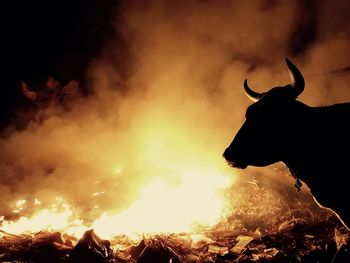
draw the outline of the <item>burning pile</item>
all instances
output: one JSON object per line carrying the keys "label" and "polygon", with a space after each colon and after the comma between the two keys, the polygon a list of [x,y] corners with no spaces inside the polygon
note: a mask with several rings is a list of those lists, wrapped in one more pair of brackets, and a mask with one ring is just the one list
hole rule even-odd
{"label": "burning pile", "polygon": [[320,223],[309,225],[295,220],[294,225],[275,233],[264,235],[258,233],[222,231],[213,230],[202,232],[206,234],[161,234],[143,237],[142,241],[136,242],[125,236],[115,237],[112,242],[100,239],[92,230],[87,231],[79,241],[69,236],[58,233],[41,232],[31,236],[20,236],[6,235],[2,237],[0,247],[2,261],[37,262],[187,262],[291,262],[331,262],[336,255],[337,249],[341,249],[337,259],[349,259],[349,255],[344,246],[344,240],[350,236],[337,232],[333,241],[335,221]]}
{"label": "burning pile", "polygon": [[[121,222],[117,215],[111,217],[108,221],[100,219],[88,226],[78,220],[72,221],[73,210],[60,199],[55,202],[54,209],[42,211],[29,219],[21,218],[17,222],[4,221],[1,233],[0,246],[0,261],[39,262],[196,262],[291,262],[331,262],[336,255],[337,260],[348,259],[350,255],[345,250],[350,247],[346,243],[350,235],[341,225],[336,217],[325,210],[321,210],[312,200],[311,196],[305,191],[298,194],[294,188],[286,188],[284,184],[276,183],[276,178],[257,174],[248,180],[237,180],[227,191],[225,197],[231,201],[215,224],[195,224],[187,231],[176,231],[154,230],[132,233],[128,227],[134,222]],[[145,221],[150,220],[146,211],[135,219],[136,225],[145,226]],[[173,215],[180,221],[182,217],[186,217],[186,212],[174,211]],[[99,222],[108,222],[107,229],[99,228]],[[24,201],[17,202],[18,210],[23,210]],[[162,210],[156,215],[166,221],[170,218],[162,218]],[[109,236],[108,240],[99,237],[100,231],[104,236]],[[34,228],[42,221],[46,222],[39,228]],[[30,228],[26,231],[20,227],[25,225]],[[176,225],[176,221],[172,221],[172,225]],[[266,206],[269,202],[274,205]],[[20,233],[12,234],[16,230]],[[273,183],[275,188],[270,188]]]}

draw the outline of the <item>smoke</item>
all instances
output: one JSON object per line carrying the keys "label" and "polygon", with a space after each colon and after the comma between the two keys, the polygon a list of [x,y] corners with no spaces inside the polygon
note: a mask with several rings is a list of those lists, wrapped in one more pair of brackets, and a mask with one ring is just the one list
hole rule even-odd
{"label": "smoke", "polygon": [[[52,114],[42,123],[31,122],[23,131],[15,131],[0,140],[0,187],[2,194],[0,205],[0,214],[10,214],[16,200],[23,198],[30,200],[39,199],[47,201],[59,196],[74,204],[83,216],[92,220],[100,211],[126,208],[137,196],[141,186],[156,177],[177,184],[176,171],[182,167],[201,166],[210,168],[209,159],[228,169],[220,156],[244,120],[244,112],[250,101],[245,97],[242,86],[243,80],[248,77],[251,86],[260,92],[274,86],[287,84],[289,80],[284,60],[285,56],[291,58],[304,74],[306,81],[305,93],[299,99],[313,106],[350,101],[349,81],[350,21],[348,16],[350,8],[346,1],[311,1],[306,4],[302,1],[257,0],[245,1],[140,1],[122,2],[115,25],[119,41],[124,41],[125,45],[110,41],[96,58],[92,60],[87,75],[94,90],[93,96],[76,101],[74,106],[69,112]],[[126,51],[128,55],[128,61],[120,60]],[[126,45],[127,50],[115,48]]]}

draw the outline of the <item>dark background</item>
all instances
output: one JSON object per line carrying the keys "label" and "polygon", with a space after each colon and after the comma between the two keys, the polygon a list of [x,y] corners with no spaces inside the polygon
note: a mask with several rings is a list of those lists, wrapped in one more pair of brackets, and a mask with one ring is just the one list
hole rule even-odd
{"label": "dark background", "polygon": [[27,103],[20,90],[20,81],[23,80],[32,85],[45,82],[51,75],[63,84],[74,78],[84,82],[84,72],[90,61],[102,48],[105,42],[114,37],[114,23],[118,8],[119,1],[113,0],[56,0],[46,1],[41,0],[37,1],[10,1],[6,4],[2,4],[2,23],[3,27],[1,39],[2,45],[1,52],[2,78],[0,85],[1,90],[0,107],[0,130],[10,122],[16,108]]}

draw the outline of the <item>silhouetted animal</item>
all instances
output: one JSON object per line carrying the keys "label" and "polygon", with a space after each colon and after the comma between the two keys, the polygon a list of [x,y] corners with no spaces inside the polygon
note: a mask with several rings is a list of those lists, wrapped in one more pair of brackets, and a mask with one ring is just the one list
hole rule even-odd
{"label": "silhouetted animal", "polygon": [[319,204],[332,210],[338,214],[345,225],[350,226],[350,188],[348,181],[350,174],[350,103],[345,103],[322,107],[310,107],[295,99],[304,91],[304,79],[301,73],[293,63],[286,59],[292,83],[282,87],[275,87],[264,93],[257,93],[250,88],[246,79],[243,85],[247,95],[255,102],[246,109],[246,120],[223,155],[230,166],[245,169],[248,165],[257,166],[266,166],[281,161],[288,167],[293,175],[297,178],[296,187],[300,188],[301,184],[299,179],[308,185],[314,197]]}

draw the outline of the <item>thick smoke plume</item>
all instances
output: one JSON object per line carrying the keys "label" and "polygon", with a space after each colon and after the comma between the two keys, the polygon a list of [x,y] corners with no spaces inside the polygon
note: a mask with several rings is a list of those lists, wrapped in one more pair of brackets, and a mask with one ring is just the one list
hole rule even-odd
{"label": "thick smoke plume", "polygon": [[[117,35],[126,42],[127,51],[114,48],[122,46],[111,40],[99,56],[93,59],[87,75],[94,90],[93,96],[76,101],[74,107],[68,112],[52,114],[43,123],[31,122],[24,130],[11,132],[0,140],[0,189],[2,196],[0,203],[0,214],[9,214],[18,199],[36,200],[35,198],[48,202],[57,195],[74,204],[82,216],[91,220],[103,210],[119,210],[128,206],[137,196],[142,185],[156,178],[177,184],[177,170],[183,167],[199,166],[212,168],[208,160],[218,163],[225,169],[229,169],[221,158],[221,154],[243,122],[245,109],[250,103],[242,90],[243,79],[248,78],[251,86],[260,91],[290,82],[283,58],[289,57],[303,73],[306,81],[305,93],[299,99],[314,106],[350,101],[350,57],[350,7],[346,1],[309,1],[307,5],[302,1],[259,0],[251,1],[198,1],[124,1],[115,24]],[[128,55],[126,61],[119,59],[126,51]]]}

